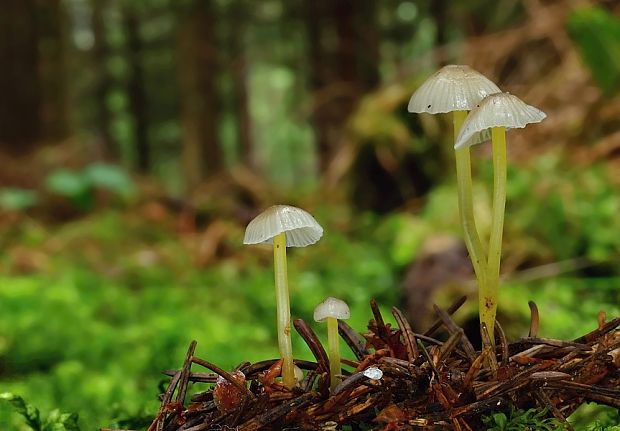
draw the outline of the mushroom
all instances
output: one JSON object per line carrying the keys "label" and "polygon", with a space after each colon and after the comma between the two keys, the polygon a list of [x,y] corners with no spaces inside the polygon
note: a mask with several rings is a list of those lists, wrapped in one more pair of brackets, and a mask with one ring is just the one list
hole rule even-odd
{"label": "mushroom", "polygon": [[282,377],[284,385],[290,388],[295,385],[295,380],[291,336],[291,321],[286,259],[286,247],[305,247],[315,243],[322,237],[323,229],[310,214],[299,208],[286,205],[274,205],[266,210],[251,221],[246,228],[244,240],[244,244],[253,244],[264,243],[273,244],[277,316],[277,332],[280,356],[283,361],[282,368]]}
{"label": "mushroom", "polygon": [[[493,82],[478,72],[465,65],[447,65],[435,73],[422,84],[411,97],[408,106],[409,112],[435,114],[453,112],[453,132],[455,141],[468,110],[473,109],[485,96],[502,91]],[[479,286],[484,284],[486,257],[475,223],[473,207],[471,165],[469,148],[459,148],[455,150],[457,178],[458,200],[460,212],[460,218],[464,233],[464,240],[470,256]]]}
{"label": "mushroom", "polygon": [[317,322],[327,321],[328,346],[328,350],[330,373],[330,391],[333,393],[340,380],[341,371],[338,326],[338,320],[344,320],[350,318],[350,311],[348,306],[344,301],[332,297],[328,297],[315,308],[314,313],[314,320]]}
{"label": "mushroom", "polygon": [[497,93],[485,97],[476,108],[472,110],[462,125],[461,130],[455,142],[455,149],[459,150],[464,149],[488,139],[488,130],[491,130],[493,158],[494,185],[492,219],[492,224],[489,245],[486,275],[486,281],[480,288],[479,296],[480,316],[481,323],[485,323],[492,341],[493,337],[498,293],[502,238],[506,196],[506,145],[505,130],[513,128],[523,128],[528,124],[541,122],[547,115],[538,109],[525,103],[515,96],[508,93]]}

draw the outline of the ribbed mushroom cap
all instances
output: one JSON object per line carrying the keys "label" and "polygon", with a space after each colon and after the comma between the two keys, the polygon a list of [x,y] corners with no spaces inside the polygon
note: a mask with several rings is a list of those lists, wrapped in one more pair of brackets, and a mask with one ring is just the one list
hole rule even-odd
{"label": "ribbed mushroom cap", "polygon": [[444,113],[461,110],[472,110],[485,96],[502,91],[495,84],[483,75],[466,65],[447,65],[428,78],[413,94],[408,105],[408,111],[414,113],[428,113],[433,114]]}
{"label": "ribbed mushroom cap", "polygon": [[331,297],[328,297],[315,308],[314,313],[314,320],[317,322],[322,322],[329,317],[331,317],[342,320],[350,318],[350,311],[348,305],[343,301],[339,299]]}
{"label": "ribbed mushroom cap", "polygon": [[304,247],[315,243],[323,236],[323,229],[311,215],[302,209],[293,206],[283,205],[275,205],[268,208],[251,221],[246,228],[244,240],[244,244],[251,244],[266,243],[273,244],[273,238],[277,235],[284,232],[286,236],[286,243],[287,247]]}
{"label": "ribbed mushroom cap", "polygon": [[487,130],[496,127],[505,127],[506,129],[519,128],[524,128],[527,124],[540,122],[547,117],[545,113],[538,109],[525,103],[517,97],[509,93],[497,93],[485,97],[476,108],[471,111],[461,126],[460,132],[455,144],[455,150],[467,146],[471,146],[488,140],[490,136]]}

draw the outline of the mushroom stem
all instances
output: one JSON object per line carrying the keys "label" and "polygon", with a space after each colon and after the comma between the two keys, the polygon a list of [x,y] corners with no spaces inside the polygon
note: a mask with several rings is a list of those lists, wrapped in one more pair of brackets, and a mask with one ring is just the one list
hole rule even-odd
{"label": "mushroom stem", "polygon": [[[469,147],[465,147],[455,150],[457,178],[458,198],[461,225],[462,225],[465,243],[471,259],[479,286],[484,286],[486,259],[484,255],[484,250],[477,230],[474,216],[470,153]],[[455,142],[462,124],[467,115],[467,111],[453,111],[454,138]]]}
{"label": "mushroom stem", "polygon": [[291,323],[289,293],[287,275],[286,248],[286,236],[284,232],[274,236],[273,240],[276,297],[277,317],[277,328],[278,342],[280,355],[283,361],[282,368],[282,379],[285,386],[290,388],[295,386],[295,382],[291,335]]}
{"label": "mushroom stem", "polygon": [[492,139],[493,161],[494,184],[492,222],[489,245],[489,251],[487,269],[487,282],[484,288],[480,290],[480,298],[481,322],[486,324],[492,342],[494,343],[494,327],[498,298],[501,254],[506,196],[507,165],[505,127],[493,127],[492,132]]}
{"label": "mushroom stem", "polygon": [[336,387],[340,382],[340,376],[342,372],[340,361],[340,352],[338,326],[338,319],[334,317],[328,317],[327,319],[328,347],[328,351],[330,371],[330,390],[333,394]]}

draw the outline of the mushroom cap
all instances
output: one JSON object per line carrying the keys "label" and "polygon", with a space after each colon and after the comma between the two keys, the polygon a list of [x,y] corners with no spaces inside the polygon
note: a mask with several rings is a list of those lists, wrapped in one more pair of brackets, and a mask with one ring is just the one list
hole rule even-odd
{"label": "mushroom cap", "polygon": [[425,113],[435,114],[463,110],[472,110],[485,96],[501,91],[498,86],[483,75],[466,65],[447,65],[436,72],[423,83],[413,94],[408,105],[408,111],[414,113]]}
{"label": "mushroom cap", "polygon": [[331,317],[342,320],[350,318],[350,311],[348,305],[343,301],[339,299],[332,297],[328,297],[315,308],[314,313],[314,320],[317,322],[322,322]]}
{"label": "mushroom cap", "polygon": [[251,244],[266,243],[273,244],[273,237],[284,232],[286,236],[286,243],[287,247],[304,247],[315,243],[323,236],[323,229],[313,217],[307,212],[297,207],[285,205],[275,205],[268,208],[256,217],[247,225],[245,233],[244,244]]}
{"label": "mushroom cap", "polygon": [[497,93],[485,97],[476,108],[471,111],[461,126],[460,132],[456,140],[455,149],[474,145],[488,140],[490,136],[488,129],[495,127],[503,127],[507,129],[518,128],[524,128],[527,124],[540,122],[547,116],[544,112],[532,106],[528,105],[517,97],[509,93]]}

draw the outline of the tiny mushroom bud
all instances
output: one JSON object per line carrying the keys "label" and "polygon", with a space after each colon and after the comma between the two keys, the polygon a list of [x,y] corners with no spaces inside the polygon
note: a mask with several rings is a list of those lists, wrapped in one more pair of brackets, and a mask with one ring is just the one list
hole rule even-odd
{"label": "tiny mushroom bud", "polygon": [[[416,91],[411,97],[408,107],[409,112],[434,114],[443,113],[452,113],[453,125],[453,132],[455,140],[468,111],[473,109],[485,96],[502,91],[495,84],[483,75],[466,65],[447,65],[428,78]],[[477,229],[474,217],[472,187],[470,152],[468,148],[455,150],[459,212],[466,246],[470,255],[479,285],[484,283],[486,256]]]}
{"label": "tiny mushroom bud", "polygon": [[342,300],[332,297],[328,297],[314,309],[314,320],[317,322],[327,321],[328,339],[328,351],[330,370],[330,390],[333,393],[340,380],[341,371],[339,341],[338,326],[338,320],[344,320],[350,318],[350,313],[348,305]]}
{"label": "tiny mushroom bud", "polygon": [[493,196],[492,224],[489,244],[485,278],[485,282],[480,287],[479,295],[480,317],[481,323],[485,323],[493,342],[494,327],[497,305],[499,282],[502,236],[503,230],[506,194],[507,165],[505,129],[522,128],[529,124],[541,122],[546,117],[545,113],[534,107],[526,104],[517,97],[508,93],[497,93],[488,96],[481,101],[478,107],[472,110],[464,122],[455,144],[455,150],[466,149],[470,146],[485,141],[484,133],[491,130],[493,157],[494,189]]}
{"label": "tiny mushroom bud", "polygon": [[315,243],[322,237],[323,229],[311,215],[300,208],[284,205],[276,205],[267,209],[250,222],[246,228],[244,244],[253,244],[264,243],[273,244],[277,314],[278,340],[280,354],[283,361],[282,368],[282,377],[284,385],[288,387],[293,387],[295,383],[291,336],[291,322],[286,261],[286,247],[304,247]]}

